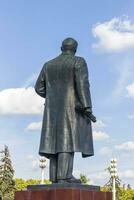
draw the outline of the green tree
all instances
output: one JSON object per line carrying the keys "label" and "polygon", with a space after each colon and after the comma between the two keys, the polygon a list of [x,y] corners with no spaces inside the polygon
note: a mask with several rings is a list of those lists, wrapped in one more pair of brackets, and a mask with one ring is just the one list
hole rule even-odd
{"label": "green tree", "polygon": [[30,179],[26,180],[25,184],[26,182],[26,186],[31,185],[36,185],[40,184],[40,182],[42,181],[33,179]]}
{"label": "green tree", "polygon": [[27,185],[26,186],[26,181],[21,178],[16,178],[15,181],[16,190],[19,191],[25,189]]}
{"label": "green tree", "polygon": [[1,153],[0,166],[0,192],[3,199],[4,200],[9,200],[13,199],[15,188],[15,182],[13,178],[14,176],[14,171],[13,169],[11,160],[8,148],[6,145],[4,148],[5,149],[0,152]]}
{"label": "green tree", "polygon": [[84,184],[88,184],[89,182],[89,180],[87,176],[83,174],[80,174],[80,179],[83,185]]}
{"label": "green tree", "polygon": [[[21,178],[16,178],[15,180],[16,190],[19,190],[17,191],[22,190],[26,188],[27,188],[28,185],[37,185],[41,183],[41,180],[30,179],[26,180],[25,180]],[[50,184],[52,183],[48,180],[44,180],[44,184]]]}
{"label": "green tree", "polygon": [[[121,188],[118,190],[117,196],[117,200],[134,200],[134,189],[126,189],[126,191],[123,187],[119,187]],[[105,187],[103,187],[102,186],[101,191],[105,192],[110,191],[108,187],[107,189],[106,185]]]}

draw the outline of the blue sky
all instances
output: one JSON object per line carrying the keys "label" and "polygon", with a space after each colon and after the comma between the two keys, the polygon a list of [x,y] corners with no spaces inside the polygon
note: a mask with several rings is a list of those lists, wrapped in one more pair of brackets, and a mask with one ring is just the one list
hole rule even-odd
{"label": "blue sky", "polygon": [[[93,184],[103,184],[107,182],[108,176],[104,170],[109,164],[111,156],[117,157],[118,161],[118,165],[119,175],[123,183],[129,183],[134,186],[134,125],[134,69],[133,65],[134,61],[134,16],[133,12],[134,4],[133,0],[124,1],[120,0],[84,1],[73,0],[63,1],[64,0],[28,1],[6,0],[0,2],[0,101],[0,133],[1,137],[0,144],[0,149],[6,143],[9,147],[15,170],[15,176],[25,178],[40,178],[40,172],[38,166],[38,151],[40,136],[40,131],[43,108],[43,99],[37,96],[34,92],[33,87],[39,72],[46,61],[60,54],[60,46],[63,39],[67,37],[73,37],[78,41],[79,45],[77,55],[84,57],[88,63],[89,71],[89,76],[93,105],[93,110],[98,120],[97,124],[93,128],[95,155],[93,158],[82,159],[80,154],[76,155],[75,160],[74,173],[77,177],[81,173],[87,174]],[[48,166],[45,174],[48,175]]]}

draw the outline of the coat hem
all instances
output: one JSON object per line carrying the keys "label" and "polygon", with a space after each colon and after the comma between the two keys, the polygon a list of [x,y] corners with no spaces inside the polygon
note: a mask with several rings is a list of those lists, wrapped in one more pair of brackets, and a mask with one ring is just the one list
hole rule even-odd
{"label": "coat hem", "polygon": [[66,153],[64,152],[69,153],[73,153],[77,152],[75,153],[79,152],[82,153],[82,157],[84,158],[94,156],[94,155],[93,151],[92,153],[90,152],[86,153],[88,152],[76,151],[58,151],[54,153],[50,152],[49,153],[47,152],[43,152],[39,151],[39,155],[42,156],[43,156],[49,159],[51,156],[59,153],[64,153],[62,152]]}

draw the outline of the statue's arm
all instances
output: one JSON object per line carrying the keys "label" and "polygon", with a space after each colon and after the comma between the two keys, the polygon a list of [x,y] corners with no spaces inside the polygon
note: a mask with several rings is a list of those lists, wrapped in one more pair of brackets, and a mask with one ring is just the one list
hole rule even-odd
{"label": "statue's arm", "polygon": [[91,121],[96,122],[96,118],[92,113],[92,106],[90,90],[90,86],[88,78],[88,70],[87,65],[84,59],[83,58],[79,58],[78,62],[76,62],[75,71],[75,78],[76,92],[81,105],[76,107],[76,109],[77,111],[82,113],[90,119]]}
{"label": "statue's arm", "polygon": [[88,108],[90,108],[92,111],[92,106],[90,90],[90,86],[88,78],[88,70],[87,65],[84,59],[83,58],[79,58],[77,62],[76,61],[75,70],[75,79],[76,91],[78,95],[79,100],[83,109]]}
{"label": "statue's arm", "polygon": [[35,90],[37,94],[44,98],[46,97],[46,84],[45,71],[45,67],[43,67],[36,82],[35,86]]}

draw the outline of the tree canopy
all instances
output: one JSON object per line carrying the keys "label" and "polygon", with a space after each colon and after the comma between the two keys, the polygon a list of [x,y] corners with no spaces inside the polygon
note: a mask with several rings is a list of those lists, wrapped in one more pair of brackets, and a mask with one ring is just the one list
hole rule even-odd
{"label": "tree canopy", "polygon": [[3,199],[7,200],[13,198],[14,193],[15,189],[15,182],[13,178],[14,176],[14,169],[13,169],[11,160],[9,150],[7,146],[5,146],[3,150],[0,152],[1,156],[0,163],[0,192]]}

